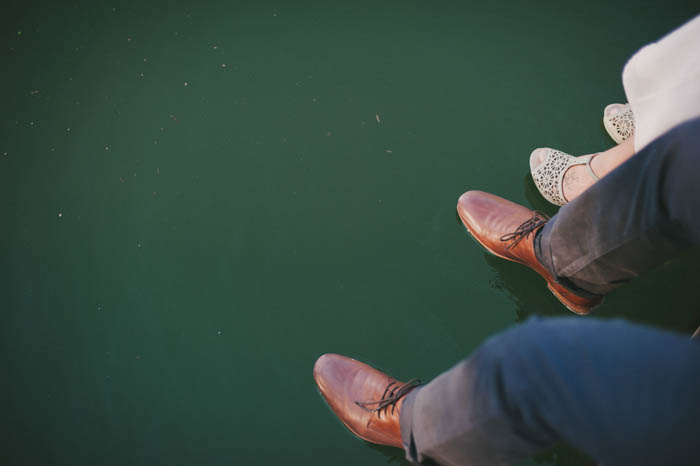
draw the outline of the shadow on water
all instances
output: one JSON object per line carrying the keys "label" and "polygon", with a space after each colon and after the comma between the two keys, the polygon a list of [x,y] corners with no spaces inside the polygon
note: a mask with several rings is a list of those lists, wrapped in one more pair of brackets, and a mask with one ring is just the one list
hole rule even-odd
{"label": "shadow on water", "polygon": [[[697,274],[700,270],[700,251],[693,250],[646,273],[607,296],[601,307],[596,310],[594,316],[600,318],[622,318],[636,322],[690,334],[700,325],[700,310],[694,299]],[[516,322],[521,322],[534,315],[541,316],[573,316],[549,291],[541,277],[527,267],[501,259],[488,253],[484,252],[485,261],[495,273],[489,282],[492,288],[506,291],[509,297],[516,305]]]}
{"label": "shadow on water", "polygon": [[[541,464],[546,464],[556,466],[595,466],[595,462],[585,454],[574,448],[566,444],[559,444],[532,456],[532,461]],[[404,451],[401,449],[364,442],[367,447],[383,455],[387,464],[403,465],[408,466],[412,464],[405,457]],[[436,464],[429,461],[427,464]]]}
{"label": "shadow on water", "polygon": [[560,444],[556,446],[541,452],[533,456],[532,460],[538,463],[550,464],[556,466],[594,466],[597,464],[590,457],[576,449],[568,445]]}
{"label": "shadow on water", "polygon": [[402,449],[386,446],[373,444],[365,442],[366,446],[375,451],[382,454],[385,458],[387,464],[405,465],[407,466],[413,464],[405,459],[405,455]]}
{"label": "shadow on water", "polygon": [[539,192],[530,174],[524,176],[523,182],[524,186],[524,194],[530,207],[535,210],[544,213],[550,217],[556,214],[559,208],[545,200]]}
{"label": "shadow on water", "polygon": [[631,282],[622,286],[608,296],[600,310],[600,317],[622,318],[691,335],[700,323],[700,308],[696,300],[697,277],[700,270],[700,251],[696,248],[645,273]]}

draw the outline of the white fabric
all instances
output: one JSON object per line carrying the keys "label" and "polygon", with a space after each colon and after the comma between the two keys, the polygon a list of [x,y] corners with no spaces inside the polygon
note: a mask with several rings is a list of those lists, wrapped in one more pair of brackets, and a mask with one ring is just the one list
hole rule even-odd
{"label": "white fabric", "polygon": [[680,123],[700,115],[700,15],[659,40],[642,48],[628,60],[623,72],[623,84],[627,98],[635,117],[635,153],[652,141]]}

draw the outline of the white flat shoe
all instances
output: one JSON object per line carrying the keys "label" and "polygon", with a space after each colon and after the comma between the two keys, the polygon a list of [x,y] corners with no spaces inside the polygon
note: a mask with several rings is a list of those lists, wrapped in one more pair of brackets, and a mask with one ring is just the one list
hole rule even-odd
{"label": "white flat shoe", "polygon": [[629,104],[624,104],[614,103],[605,107],[603,117],[604,127],[612,139],[619,144],[634,134],[635,126],[635,119]]}
{"label": "white flat shoe", "polygon": [[531,153],[530,160],[530,164],[531,174],[536,186],[545,199],[556,205],[561,206],[568,202],[564,195],[563,188],[563,181],[564,175],[568,168],[578,165],[586,165],[592,177],[597,181],[599,178],[592,169],[590,164],[593,157],[598,154],[575,157],[555,149],[547,148],[538,148]]}

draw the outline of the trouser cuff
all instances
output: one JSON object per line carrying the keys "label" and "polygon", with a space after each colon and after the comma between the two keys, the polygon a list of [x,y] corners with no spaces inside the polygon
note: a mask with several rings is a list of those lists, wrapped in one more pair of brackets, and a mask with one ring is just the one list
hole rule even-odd
{"label": "trouser cuff", "polygon": [[534,242],[535,255],[537,259],[556,280],[556,282],[571,292],[586,299],[596,299],[601,298],[605,294],[594,292],[600,290],[595,290],[588,288],[584,288],[581,283],[577,282],[570,278],[557,276],[554,266],[551,248],[549,241],[550,234],[556,218],[556,216],[551,219],[541,228],[536,232]]}
{"label": "trouser cuff", "polygon": [[399,420],[401,430],[402,442],[404,450],[406,454],[406,459],[418,465],[417,450],[413,436],[412,431],[413,418],[412,417],[414,401],[416,396],[423,386],[419,386],[410,391],[409,394],[405,396],[401,409]]}

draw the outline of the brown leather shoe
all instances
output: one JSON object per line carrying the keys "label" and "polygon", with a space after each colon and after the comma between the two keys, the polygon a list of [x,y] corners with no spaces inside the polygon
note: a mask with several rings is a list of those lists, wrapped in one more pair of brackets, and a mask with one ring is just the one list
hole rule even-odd
{"label": "brown leather shoe", "polygon": [[399,422],[399,414],[405,395],[421,383],[416,379],[404,384],[363,363],[347,357],[335,354],[324,354],[314,364],[314,379],[322,395],[332,410],[349,430],[358,437],[369,442],[397,447],[403,447]]}
{"label": "brown leather shoe", "polygon": [[489,252],[501,258],[526,265],[541,275],[546,281],[549,289],[568,309],[577,314],[588,314],[602,302],[602,297],[583,297],[573,292],[559,283],[539,261],[536,257],[534,247],[534,235],[549,219],[542,214],[494,195],[479,191],[468,191],[459,198],[457,209],[460,218],[471,235]]}

